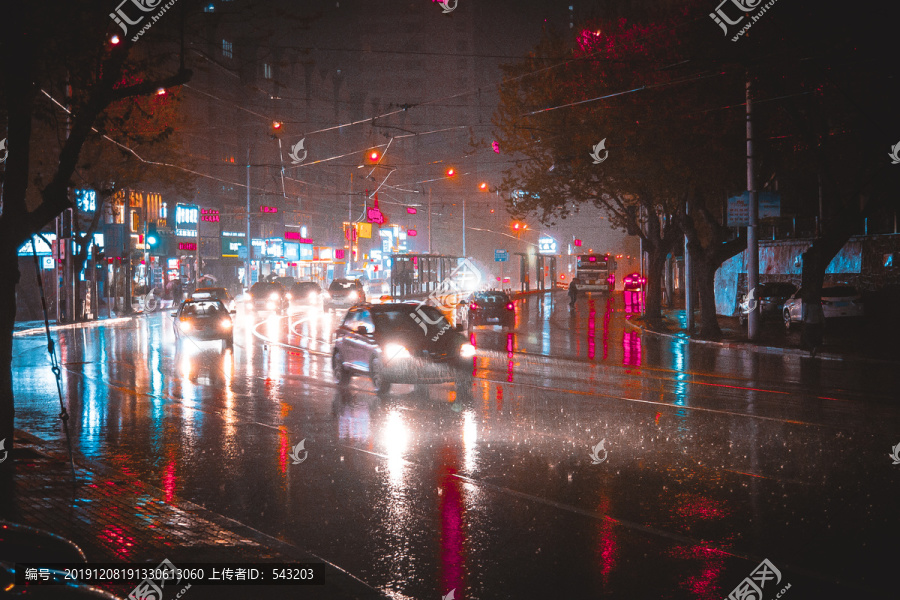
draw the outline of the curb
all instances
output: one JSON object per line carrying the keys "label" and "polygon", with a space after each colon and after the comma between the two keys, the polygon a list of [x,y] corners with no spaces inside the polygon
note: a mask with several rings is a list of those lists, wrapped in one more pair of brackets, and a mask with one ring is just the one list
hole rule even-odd
{"label": "curb", "polygon": [[[110,325],[116,325],[132,321],[146,316],[145,312],[134,315],[90,321],[64,324],[53,324],[49,326],[50,331],[54,331],[66,329],[79,329]],[[45,333],[45,327],[41,326],[12,332],[13,336],[17,337]]]}
{"label": "curb", "polygon": [[[642,327],[627,320],[625,324],[644,333],[659,337],[677,340],[683,343],[693,343],[711,345],[723,348],[737,350],[748,350],[759,353],[811,358],[808,351],[797,348],[784,348],[758,345],[750,343],[713,341],[693,338],[683,333],[675,334],[655,331]],[[848,355],[825,352],[818,352],[815,357],[825,360],[869,362],[877,364],[900,365],[900,361],[870,358],[853,355]]]}

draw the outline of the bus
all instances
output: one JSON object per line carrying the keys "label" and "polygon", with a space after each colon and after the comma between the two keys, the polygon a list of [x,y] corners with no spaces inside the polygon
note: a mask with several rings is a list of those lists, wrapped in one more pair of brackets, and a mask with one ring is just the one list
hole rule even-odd
{"label": "bus", "polygon": [[610,254],[588,254],[577,256],[576,265],[576,276],[579,290],[609,292],[614,289],[615,281],[614,269],[616,265]]}

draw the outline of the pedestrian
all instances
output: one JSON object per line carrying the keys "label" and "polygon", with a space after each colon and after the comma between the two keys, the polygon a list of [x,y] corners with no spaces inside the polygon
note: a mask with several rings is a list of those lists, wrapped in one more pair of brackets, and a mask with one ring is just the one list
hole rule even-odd
{"label": "pedestrian", "polygon": [[174,279],[172,287],[173,301],[176,306],[181,304],[183,296],[183,288],[182,283],[180,277]]}
{"label": "pedestrian", "polygon": [[572,310],[575,306],[576,301],[578,292],[577,284],[578,280],[574,278],[570,283],[568,291],[569,301],[569,306]]}
{"label": "pedestrian", "polygon": [[814,358],[823,341],[824,326],[825,322],[821,301],[811,302],[802,301],[802,321],[803,325],[802,336],[802,341],[805,347],[809,348],[810,352],[810,356]]}

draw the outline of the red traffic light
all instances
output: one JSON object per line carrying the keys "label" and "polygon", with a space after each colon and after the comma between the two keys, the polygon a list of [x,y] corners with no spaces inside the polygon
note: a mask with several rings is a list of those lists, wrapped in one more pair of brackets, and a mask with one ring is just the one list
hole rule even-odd
{"label": "red traffic light", "polygon": [[446,171],[447,176],[454,176],[456,172],[455,171],[452,167]]}
{"label": "red traffic light", "polygon": [[486,182],[482,182],[479,186],[479,189],[482,191],[487,191],[488,189],[488,185]]}
{"label": "red traffic light", "polygon": [[278,121],[273,121],[272,126],[273,129],[278,130],[282,127],[283,123]]}

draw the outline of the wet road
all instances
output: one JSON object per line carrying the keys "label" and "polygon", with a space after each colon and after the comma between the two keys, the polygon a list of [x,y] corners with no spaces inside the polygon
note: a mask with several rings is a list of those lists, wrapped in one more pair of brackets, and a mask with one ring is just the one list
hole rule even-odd
{"label": "wet road", "polygon": [[[887,454],[900,442],[899,369],[885,364],[821,361],[686,344],[646,337],[626,324],[628,307],[622,295],[583,298],[571,314],[562,295],[517,301],[517,327],[511,332],[479,327],[473,332],[478,355],[472,399],[458,398],[452,384],[431,387],[427,393],[399,384],[388,398],[376,397],[369,381],[357,376],[346,390],[332,384],[328,339],[339,315],[304,308],[287,317],[238,315],[233,353],[213,343],[192,344],[177,354],[169,315],[160,313],[120,326],[99,326],[57,333],[76,451],[86,460],[110,464],[164,490],[169,501],[188,500],[298,546],[332,562],[394,598],[439,598],[455,589],[455,598],[724,598],[766,558],[780,571],[780,579],[763,581],[767,600],[789,585],[783,597],[893,597],[900,488],[900,469]],[[16,337],[17,426],[63,447],[53,381],[40,336]],[[295,465],[289,453],[303,439],[308,457]]]}

